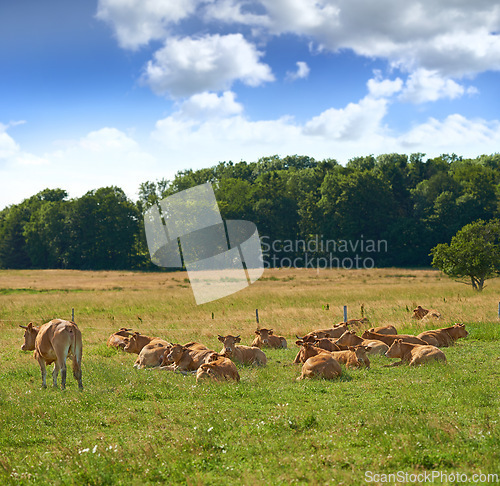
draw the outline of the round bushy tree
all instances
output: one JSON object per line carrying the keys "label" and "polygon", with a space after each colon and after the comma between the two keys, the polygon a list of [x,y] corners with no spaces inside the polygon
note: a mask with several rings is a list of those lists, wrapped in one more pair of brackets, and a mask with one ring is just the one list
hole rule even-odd
{"label": "round bushy tree", "polygon": [[500,275],[500,222],[497,218],[486,222],[481,219],[461,228],[452,239],[450,244],[439,244],[431,250],[430,254],[433,258],[432,265],[450,277],[462,282],[470,284],[474,290],[482,291],[486,279]]}

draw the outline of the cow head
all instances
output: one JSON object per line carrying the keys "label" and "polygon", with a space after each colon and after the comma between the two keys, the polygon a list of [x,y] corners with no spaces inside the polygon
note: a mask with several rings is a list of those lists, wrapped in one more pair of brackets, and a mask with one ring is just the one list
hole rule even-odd
{"label": "cow head", "polygon": [[317,348],[312,344],[310,343],[305,343],[301,346],[300,355],[301,359],[304,362],[309,358],[318,354]]}
{"label": "cow head", "polygon": [[135,333],[129,335],[128,340],[123,349],[127,352],[132,353],[136,353],[138,354],[142,348],[143,347],[139,345],[139,340],[141,336],[140,332],[133,332]]}
{"label": "cow head", "polygon": [[359,364],[364,364],[368,369],[370,366],[370,362],[368,357],[366,353],[372,348],[370,346],[358,345],[358,346],[351,347],[347,348],[351,351],[355,353],[357,360]]}
{"label": "cow head", "polygon": [[451,336],[453,340],[457,340],[458,338],[462,338],[467,337],[469,333],[465,330],[465,326],[466,325],[458,323],[451,327],[449,331],[448,331]]}
{"label": "cow head", "polygon": [[178,344],[173,344],[169,351],[168,356],[166,353],[166,360],[164,357],[164,361],[166,361],[169,363],[175,363],[179,362],[182,358],[183,355],[186,350],[185,346]]}
{"label": "cow head", "polygon": [[255,332],[255,334],[260,335],[260,336],[262,343],[267,344],[269,343],[269,336],[273,334],[273,330],[272,329],[258,328],[257,329]]}
{"label": "cow head", "polygon": [[390,358],[401,358],[402,356],[402,347],[403,339],[396,339],[389,348],[385,354],[385,356],[389,357]]}
{"label": "cow head", "polygon": [[354,346],[359,344],[362,340],[359,336],[357,336],[355,331],[345,331],[335,342],[335,344],[342,346]]}
{"label": "cow head", "polygon": [[413,311],[413,313],[412,318],[420,320],[421,319],[430,311],[427,309],[425,309],[419,305]]}
{"label": "cow head", "polygon": [[25,329],[24,338],[24,342],[21,347],[21,350],[26,351],[35,350],[35,340],[37,335],[39,331],[39,328],[34,326],[31,322],[26,326],[20,325],[21,328]]}
{"label": "cow head", "polygon": [[232,354],[234,350],[237,343],[241,342],[240,336],[234,336],[230,335],[224,336],[218,335],[218,340],[223,343],[223,350],[222,348],[221,354],[225,355],[228,354]]}
{"label": "cow head", "polygon": [[[296,335],[297,339],[304,342],[309,342],[313,343],[315,340],[319,338],[317,334],[313,333],[309,333],[302,337],[300,337]],[[298,344],[299,346],[302,344]]]}

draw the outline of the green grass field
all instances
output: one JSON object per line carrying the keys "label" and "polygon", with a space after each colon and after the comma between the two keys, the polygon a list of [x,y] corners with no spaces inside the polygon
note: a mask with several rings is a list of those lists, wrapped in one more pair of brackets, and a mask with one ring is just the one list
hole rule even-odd
{"label": "green grass field", "polygon": [[[268,270],[256,284],[225,299],[197,307],[185,273],[82,272],[72,271],[0,271],[0,484],[75,485],[213,484],[233,485],[344,484],[397,484],[390,479],[406,477],[415,485],[420,474],[436,474],[434,484],[457,484],[478,475],[476,484],[500,482],[500,321],[497,314],[500,297],[500,281],[491,280],[481,294],[434,271],[392,269],[365,271]],[[394,324],[401,332],[419,333],[424,329],[464,322],[470,335],[450,348],[443,348],[449,363],[414,367],[384,368],[392,359],[374,356],[370,370],[348,370],[336,381],[315,380],[296,382],[301,366],[292,364],[296,352],[295,335],[343,321],[342,307],[347,304],[350,317],[368,316],[372,325]],[[239,367],[241,383],[196,384],[195,377],[151,369],[138,371],[132,366],[136,356],[107,348],[106,339],[122,325],[175,342],[200,341],[218,351],[217,334],[241,334],[243,344],[250,344],[254,336],[256,307],[263,327],[270,327],[288,339],[289,350],[266,350],[269,366],[262,368]],[[36,326],[56,317],[70,320],[72,308],[83,336],[83,393],[69,371],[66,390],[41,388],[40,370],[31,352],[21,352],[23,330],[17,326],[33,322]],[[418,304],[441,311],[442,321],[423,325],[410,320],[411,310]]]}

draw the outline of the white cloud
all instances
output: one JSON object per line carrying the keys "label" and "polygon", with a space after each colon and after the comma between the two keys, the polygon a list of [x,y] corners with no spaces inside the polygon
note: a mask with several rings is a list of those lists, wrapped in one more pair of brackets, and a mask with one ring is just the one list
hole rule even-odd
{"label": "white cloud", "polygon": [[[123,188],[127,195],[133,199],[137,197],[136,193],[140,184],[148,179],[147,174],[158,169],[158,159],[145,149],[141,148],[139,143],[116,128],[106,127],[89,133],[77,140],[70,140],[55,142],[59,149],[39,155],[25,151],[13,140],[9,145],[16,147],[7,154],[6,164],[0,164],[0,209],[8,204],[17,203],[48,187],[53,188],[59,187],[68,191],[71,197],[78,197],[90,190],[101,187],[114,185]],[[172,171],[162,170],[163,174],[171,175]]]}
{"label": "white cloud", "polygon": [[207,92],[196,94],[181,104],[177,116],[185,118],[196,119],[223,118],[228,116],[237,115],[243,112],[243,106],[235,100],[235,93],[228,91],[219,96],[215,93],[211,93]]}
{"label": "white cloud", "polygon": [[431,101],[435,101],[442,98],[455,99],[463,96],[466,92],[473,93],[475,88],[467,90],[460,84],[451,79],[446,79],[441,76],[435,71],[431,71],[424,69],[419,69],[408,77],[405,87],[400,96],[401,101],[408,101],[416,104]]}
{"label": "white cloud", "polygon": [[431,118],[423,124],[419,125],[400,137],[401,145],[407,148],[431,146],[432,150],[444,152],[451,151],[460,155],[471,156],[477,156],[486,153],[493,153],[499,150],[494,148],[500,146],[500,121],[488,121],[481,119],[468,119],[458,114],[448,115],[443,121]]}
{"label": "white cloud", "polygon": [[133,50],[147,44],[152,40],[164,39],[167,35],[169,24],[174,24],[194,13],[198,0],[99,0],[96,17],[113,26],[118,42],[121,47]]}
{"label": "white cloud", "polygon": [[0,124],[0,161],[9,159],[19,153],[20,149],[18,144],[14,140],[11,136],[6,133],[7,126]]}
{"label": "white cloud", "polygon": [[274,77],[269,66],[258,61],[262,54],[240,34],[233,34],[222,36],[217,34],[196,38],[174,38],[168,39],[164,47],[155,53],[154,60],[148,62],[143,78],[144,83],[148,84],[156,94],[169,94],[175,97],[186,96],[205,91],[219,91],[227,89],[234,81],[238,80],[250,86],[258,86],[266,82],[273,81]]}
{"label": "white cloud", "polygon": [[297,70],[294,72],[287,72],[286,77],[286,79],[290,81],[294,81],[298,79],[302,79],[307,78],[310,72],[310,69],[306,62],[300,61],[296,62]]}
{"label": "white cloud", "polygon": [[398,0],[283,0],[261,0],[252,4],[261,7],[250,14],[247,1],[230,0],[218,1],[213,0],[209,11],[216,11],[220,4],[223,13],[217,18],[228,23],[252,25],[273,35],[288,33],[306,37],[313,40],[320,48],[336,52],[343,49],[350,49],[359,55],[388,60],[392,65],[411,72],[419,68],[438,71],[442,76],[459,77],[485,71],[500,69],[500,36],[495,35],[500,26],[500,5],[494,5],[490,0],[480,0],[472,2],[441,0],[409,0],[405,2]]}
{"label": "white cloud", "polygon": [[375,98],[390,97],[397,92],[401,91],[403,85],[403,81],[399,77],[394,80],[382,79],[381,73],[377,70],[375,73],[375,78],[370,79],[367,83],[367,85],[370,95]]}

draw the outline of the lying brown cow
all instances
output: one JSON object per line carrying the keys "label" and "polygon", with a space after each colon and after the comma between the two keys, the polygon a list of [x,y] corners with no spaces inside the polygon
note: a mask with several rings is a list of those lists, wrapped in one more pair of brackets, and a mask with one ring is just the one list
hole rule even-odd
{"label": "lying brown cow", "polygon": [[386,367],[398,366],[407,362],[410,366],[414,366],[436,360],[446,362],[446,357],[444,353],[435,346],[429,345],[422,346],[404,342],[402,339],[396,339],[385,355],[390,358],[400,358],[401,361],[393,363],[390,365],[386,365]]}
{"label": "lying brown cow", "polygon": [[[332,338],[321,338],[313,342],[314,345],[320,348],[324,349],[328,351],[340,351],[344,349],[344,348],[336,344]],[[298,341],[295,343],[297,344],[300,342]]]}
{"label": "lying brown cow", "polygon": [[224,344],[220,354],[235,361],[243,364],[260,365],[267,365],[267,358],[263,351],[259,347],[239,345],[238,343],[241,342],[240,336],[234,336],[230,335],[224,336],[218,335],[218,340]]}
{"label": "lying brown cow", "polygon": [[304,363],[309,358],[316,355],[323,353],[331,354],[330,352],[322,348],[315,346],[311,343],[306,342],[298,343],[301,341],[297,341],[297,344],[301,347],[294,361],[295,364],[300,363]]}
{"label": "lying brown cow", "polygon": [[197,369],[196,380],[198,382],[205,380],[212,380],[217,382],[233,380],[239,383],[240,377],[237,369],[232,360],[216,353],[213,353],[208,362],[203,364]]}
{"label": "lying brown cow", "polygon": [[381,334],[394,334],[394,335],[398,334],[398,333],[395,327],[391,325],[386,325],[388,326],[382,326],[374,328],[368,329],[372,332],[378,333]]}
{"label": "lying brown cow", "polygon": [[195,349],[191,349],[179,344],[173,344],[170,349],[168,354],[165,352],[162,364],[162,368],[184,372],[191,371],[195,371],[203,364],[209,361],[209,357],[214,351],[209,349],[199,350]]}
{"label": "lying brown cow", "polygon": [[312,342],[318,339],[325,338],[339,338],[345,331],[349,330],[348,324],[344,323],[339,323],[341,324],[336,325],[332,328],[328,329],[324,329],[312,331],[308,333],[302,337],[297,336],[298,339],[307,342]]}
{"label": "lying brown cow", "polygon": [[171,344],[166,341],[162,339],[154,337],[150,337],[142,334],[138,332],[134,332],[134,333],[130,335],[128,342],[124,348],[125,352],[139,354],[143,347],[149,344],[153,344],[159,342],[166,345]]}
{"label": "lying brown cow", "polygon": [[54,364],[54,369],[52,374],[53,380],[53,386],[57,388],[57,378],[59,370],[61,370],[61,388],[65,390],[66,380],[66,360],[68,356],[71,357],[73,366],[73,374],[78,383],[79,388],[83,390],[81,365],[82,357],[82,338],[81,333],[76,324],[72,322],[59,319],[54,319],[39,327],[35,327],[31,322],[26,326],[19,326],[25,329],[24,338],[24,342],[21,348],[23,351],[34,350],[34,357],[38,362],[40,366],[42,377],[42,386],[46,389],[46,365]]}
{"label": "lying brown cow", "polygon": [[428,319],[435,318],[433,319],[438,319],[442,316],[441,315],[437,310],[431,309],[426,309],[422,307],[420,305],[418,306],[413,311],[413,312],[412,318],[417,320]]}
{"label": "lying brown cow", "polygon": [[465,329],[465,324],[456,324],[450,327],[433,330],[425,331],[418,335],[418,337],[427,343],[434,346],[439,347],[447,347],[452,345],[460,338],[467,337],[468,333]]}
{"label": "lying brown cow", "polygon": [[335,344],[342,347],[356,346],[360,346],[360,345],[369,347],[368,354],[378,355],[383,354],[389,349],[389,346],[383,342],[377,340],[363,339],[357,335],[355,331],[346,331],[342,336],[335,341]]}
{"label": "lying brown cow", "polygon": [[302,380],[306,378],[314,378],[312,377],[327,379],[334,379],[342,374],[342,370],[340,364],[334,359],[330,353],[326,352],[311,357],[306,360],[302,367],[301,375],[296,380]]}
{"label": "lying brown cow", "polygon": [[117,332],[113,333],[108,339],[107,346],[112,347],[123,350],[128,343],[129,339],[128,339],[131,334],[131,329],[121,328]]}
{"label": "lying brown cow", "polygon": [[344,351],[337,351],[331,352],[332,356],[340,363],[345,364],[347,368],[358,368],[364,365],[368,370],[370,367],[370,362],[368,357],[366,353],[369,351],[370,347],[361,345],[362,346],[349,347],[349,349]]}
{"label": "lying brown cow", "polygon": [[405,342],[422,345],[427,345],[427,343],[421,339],[414,335],[402,334],[395,335],[374,333],[369,330],[363,333],[361,337],[364,339],[373,340],[377,340],[381,341],[385,343],[389,346],[397,339],[401,339]]}
{"label": "lying brown cow", "polygon": [[272,329],[256,328],[255,334],[257,335],[251,345],[252,346],[259,347],[280,348],[287,349],[287,342],[285,338],[281,336],[275,336]]}
{"label": "lying brown cow", "polygon": [[148,367],[157,367],[161,366],[163,362],[164,354],[169,351],[170,347],[169,343],[155,342],[151,344],[148,344],[142,348],[134,364],[134,367],[140,369]]}

